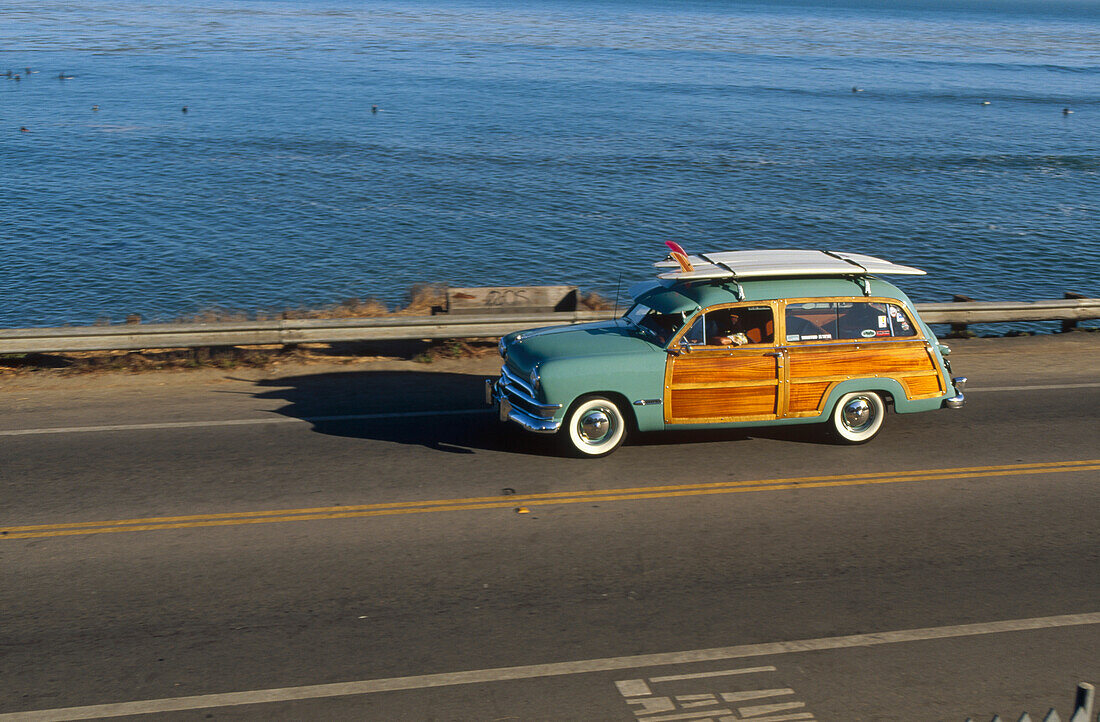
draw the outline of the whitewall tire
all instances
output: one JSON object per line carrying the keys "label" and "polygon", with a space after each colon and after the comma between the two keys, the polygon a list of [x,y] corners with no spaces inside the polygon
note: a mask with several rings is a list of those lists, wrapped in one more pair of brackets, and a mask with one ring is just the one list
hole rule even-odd
{"label": "whitewall tire", "polygon": [[865,391],[845,394],[838,400],[831,413],[828,426],[829,434],[833,441],[842,444],[861,444],[869,441],[876,436],[882,426],[885,416],[886,408],[881,396],[876,392]]}
{"label": "whitewall tire", "polygon": [[620,446],[627,434],[627,421],[622,411],[616,403],[604,397],[593,396],[581,399],[568,413],[562,428],[559,433],[565,451],[571,455],[586,458],[593,458],[607,455]]}

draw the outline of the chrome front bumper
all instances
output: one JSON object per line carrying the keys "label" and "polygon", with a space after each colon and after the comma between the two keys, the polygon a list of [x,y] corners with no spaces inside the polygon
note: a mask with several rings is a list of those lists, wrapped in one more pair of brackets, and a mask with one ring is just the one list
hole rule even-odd
{"label": "chrome front bumper", "polygon": [[499,417],[502,422],[510,421],[531,432],[537,433],[554,434],[560,427],[562,423],[551,418],[561,405],[542,404],[536,401],[525,386],[520,385],[513,375],[505,371],[499,379],[485,378],[485,400],[487,405],[491,405],[498,410]]}
{"label": "chrome front bumper", "polygon": [[962,408],[965,403],[965,397],[963,390],[967,381],[967,377],[953,377],[952,382],[955,392],[955,396],[944,399],[942,407],[954,409]]}

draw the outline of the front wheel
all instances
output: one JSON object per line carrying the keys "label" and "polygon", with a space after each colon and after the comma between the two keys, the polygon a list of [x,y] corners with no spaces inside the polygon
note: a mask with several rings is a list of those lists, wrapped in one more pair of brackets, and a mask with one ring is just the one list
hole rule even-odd
{"label": "front wheel", "polygon": [[604,456],[615,450],[625,439],[627,431],[626,419],[616,403],[604,397],[594,396],[583,399],[574,406],[567,415],[559,435],[564,451],[570,455],[586,458],[592,458]]}
{"label": "front wheel", "polygon": [[828,425],[829,436],[832,441],[842,444],[861,444],[869,441],[876,436],[882,426],[885,415],[885,405],[880,395],[874,392],[855,392],[846,394],[840,398],[832,411]]}

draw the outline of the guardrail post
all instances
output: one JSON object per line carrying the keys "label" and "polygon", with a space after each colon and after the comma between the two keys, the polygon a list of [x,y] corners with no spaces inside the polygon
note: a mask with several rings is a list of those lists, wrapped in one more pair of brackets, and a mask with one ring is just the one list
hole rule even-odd
{"label": "guardrail post", "polygon": [[[1093,722],[1092,717],[1095,698],[1095,687],[1091,683],[1078,683],[1072,716],[1069,718],[1069,722]],[[1059,722],[1062,720],[1053,706],[1043,718],[1042,722]],[[1025,711],[1017,720],[1017,722],[1032,722],[1032,717]],[[996,713],[990,722],[1002,722],[1002,718],[997,714]],[[974,722],[972,717],[968,717],[965,722]],[[1097,722],[1100,722],[1099,716]]]}
{"label": "guardrail post", "polygon": [[[966,323],[951,323],[949,336],[956,338],[966,338],[974,335],[973,332],[970,332]],[[955,294],[952,298],[952,302],[973,302],[974,299],[965,295]]]}
{"label": "guardrail post", "polygon": [[[1074,331],[1077,327],[1077,319],[1068,320],[1068,319],[1061,322],[1061,329],[1062,333]],[[1082,294],[1071,292],[1064,292],[1064,299],[1085,299],[1089,297]]]}
{"label": "guardrail post", "polygon": [[1092,716],[1095,696],[1095,688],[1092,684],[1086,683],[1078,683],[1074,709],[1070,722],[1089,722]]}

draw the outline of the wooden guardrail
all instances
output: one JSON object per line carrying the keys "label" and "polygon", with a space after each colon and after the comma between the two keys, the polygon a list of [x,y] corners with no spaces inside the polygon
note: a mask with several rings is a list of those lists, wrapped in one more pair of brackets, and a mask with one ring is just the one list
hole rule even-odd
{"label": "wooden guardrail", "polygon": [[[0,354],[106,350],[121,350],[368,341],[461,338],[493,338],[518,330],[541,326],[577,323],[612,318],[612,311],[575,311],[534,314],[435,316],[288,320],[194,324],[138,324],[80,327],[0,329]],[[1030,321],[1061,321],[1067,323],[1100,318],[1100,298],[1074,298],[1061,300],[1024,302],[957,302],[917,304],[918,311],[926,323],[958,325]]]}

